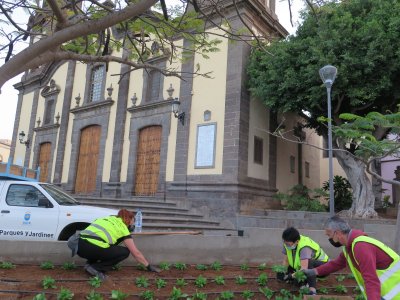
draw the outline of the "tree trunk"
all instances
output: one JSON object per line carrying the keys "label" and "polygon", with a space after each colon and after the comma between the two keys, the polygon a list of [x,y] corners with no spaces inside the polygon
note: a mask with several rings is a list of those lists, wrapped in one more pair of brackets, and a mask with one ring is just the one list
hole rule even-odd
{"label": "tree trunk", "polygon": [[366,165],[362,162],[357,160],[350,154],[344,151],[335,151],[335,155],[339,163],[345,172],[353,190],[353,202],[351,208],[347,211],[343,213],[350,217],[367,218],[373,218],[378,216],[374,208],[375,199],[372,187],[372,184],[370,180],[367,176],[366,169]]}

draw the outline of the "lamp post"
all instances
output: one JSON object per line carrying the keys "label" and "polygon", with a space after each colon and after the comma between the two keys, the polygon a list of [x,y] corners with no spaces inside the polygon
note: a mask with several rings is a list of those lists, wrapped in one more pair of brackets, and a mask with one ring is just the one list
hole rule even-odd
{"label": "lamp post", "polygon": [[332,135],[331,112],[331,88],[334,82],[337,72],[337,68],[331,65],[327,65],[318,70],[322,81],[326,87],[327,91],[328,113],[328,141],[329,163],[329,211],[331,216],[335,215],[334,214],[334,194],[333,173],[332,150]]}

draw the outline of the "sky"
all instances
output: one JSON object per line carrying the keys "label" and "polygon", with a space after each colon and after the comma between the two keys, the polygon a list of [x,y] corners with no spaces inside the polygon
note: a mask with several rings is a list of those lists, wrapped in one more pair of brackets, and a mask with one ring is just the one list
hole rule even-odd
{"label": "sky", "polygon": [[[22,74],[20,74],[7,82],[1,89],[0,100],[0,139],[12,139],[15,115],[18,97],[18,92],[14,89],[13,85],[19,82]],[[288,7],[287,0],[276,0],[276,12],[280,22],[291,34],[295,32],[295,27],[292,27],[290,23],[289,11]],[[298,12],[301,8],[302,1],[299,0],[295,0],[292,7],[293,21],[295,25],[298,21]],[[27,18],[25,13],[23,11],[14,13],[13,18],[20,20],[20,23],[23,24],[23,19]],[[4,63],[3,59],[0,63]]]}

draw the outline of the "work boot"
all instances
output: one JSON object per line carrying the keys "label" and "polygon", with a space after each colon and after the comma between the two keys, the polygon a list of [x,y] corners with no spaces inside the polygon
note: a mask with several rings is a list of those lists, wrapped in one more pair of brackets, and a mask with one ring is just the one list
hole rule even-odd
{"label": "work boot", "polygon": [[102,281],[104,281],[106,279],[106,275],[103,273],[97,270],[92,266],[88,264],[86,265],[85,266],[85,271],[90,274],[97,277]]}

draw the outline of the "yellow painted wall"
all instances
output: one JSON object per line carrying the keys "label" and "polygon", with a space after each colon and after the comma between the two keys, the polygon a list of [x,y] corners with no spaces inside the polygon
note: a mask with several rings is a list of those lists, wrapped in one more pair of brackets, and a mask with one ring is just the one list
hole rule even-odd
{"label": "yellow painted wall", "polygon": [[[18,135],[23,130],[27,136],[24,138],[28,138],[29,126],[30,121],[31,117],[31,112],[33,101],[34,93],[32,92],[23,96],[20,118],[17,131]],[[14,163],[23,166],[26,152],[27,149],[25,145],[18,142],[16,144],[14,158]],[[28,149],[32,152],[32,147]],[[32,146],[32,141],[31,144]]]}
{"label": "yellow painted wall", "polygon": [[[248,176],[251,177],[266,180],[268,180],[269,160],[269,135],[267,131],[269,128],[269,112],[265,105],[259,100],[251,99],[250,104],[250,115],[248,150]],[[263,164],[254,163],[254,136],[256,136],[263,139]]]}
{"label": "yellow painted wall", "polygon": [[[320,156],[319,154],[320,162],[320,186],[322,186],[324,182],[328,181],[329,179],[329,158],[327,157],[323,157],[323,151],[320,151]],[[338,175],[347,178],[347,176],[340,165],[335,157],[333,157],[333,176]],[[323,138],[319,137],[319,141],[320,148],[324,148],[323,142]]]}
{"label": "yellow painted wall", "polygon": [[[226,77],[227,63],[228,41],[224,40],[218,46],[219,52],[209,54],[210,58],[205,60],[201,55],[196,55],[194,63],[200,65],[200,72],[204,73],[208,72],[212,72],[213,79],[209,79],[201,77],[195,77],[193,81],[193,95],[192,99],[190,124],[185,124],[185,126],[190,126],[188,157],[188,175],[211,174],[222,174],[223,150],[225,107]],[[214,168],[200,169],[195,169],[195,162],[197,129],[198,125],[207,123],[217,123],[216,136],[215,159]],[[208,122],[204,122],[204,111],[211,110],[211,120]]]}
{"label": "yellow painted wall", "polygon": [[9,155],[10,153],[11,141],[1,141],[0,144],[0,159],[2,163],[7,163],[8,161]]}

